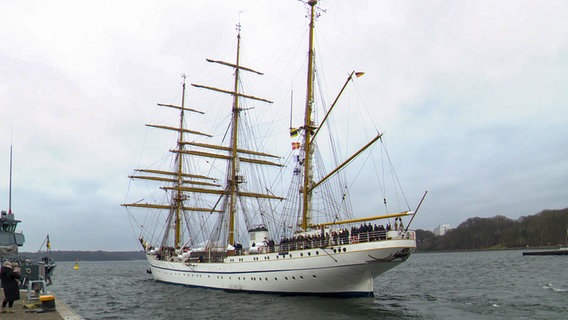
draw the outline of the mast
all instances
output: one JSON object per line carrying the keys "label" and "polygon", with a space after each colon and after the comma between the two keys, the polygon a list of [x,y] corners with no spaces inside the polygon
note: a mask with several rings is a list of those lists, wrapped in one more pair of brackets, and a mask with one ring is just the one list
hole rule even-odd
{"label": "mast", "polygon": [[[226,147],[192,143],[187,142],[187,144],[203,148],[223,151],[227,151],[227,155],[219,155],[198,151],[183,151],[184,153],[196,156],[201,156],[213,158],[223,159],[228,161],[227,175],[227,183],[226,190],[222,193],[228,197],[226,205],[228,213],[227,240],[228,244],[235,244],[235,224],[237,212],[238,197],[252,197],[261,198],[280,199],[280,198],[265,194],[245,192],[241,191],[239,185],[246,182],[240,172],[240,163],[244,162],[262,165],[275,165],[279,166],[279,164],[264,160],[244,157],[240,157],[241,153],[262,157],[277,157],[265,153],[252,151],[239,148],[239,125],[241,108],[239,104],[240,97],[268,103],[272,103],[272,101],[250,95],[243,94],[239,91],[240,71],[247,71],[260,75],[264,74],[250,68],[240,65],[241,24],[237,23],[237,39],[236,62],[232,63],[210,59],[206,59],[206,61],[234,68],[234,75],[233,90],[228,90],[192,83],[192,86],[232,95],[233,96],[230,135],[230,146]],[[190,188],[192,192],[202,192],[197,188]],[[218,194],[220,193],[211,191],[210,193]]]}
{"label": "mast", "polygon": [[[176,184],[178,187],[183,185],[183,153],[182,153],[184,146],[183,142],[184,140],[184,133],[183,129],[184,121],[185,93],[186,85],[185,81],[186,77],[184,73],[182,76],[182,98],[180,111],[180,115],[179,132],[177,144],[177,150],[180,151],[176,154],[177,162],[177,179]],[[174,226],[175,230],[175,237],[174,242],[177,249],[181,246],[181,219],[183,203],[183,196],[182,192],[179,187],[173,200],[174,204],[173,208],[175,211],[175,222]]]}
{"label": "mast", "polygon": [[235,222],[236,205],[238,185],[243,181],[237,176],[239,172],[238,163],[238,135],[239,113],[240,113],[239,106],[238,88],[240,68],[240,42],[241,38],[240,33],[241,28],[240,23],[237,26],[237,46],[233,92],[235,93],[233,96],[232,123],[230,154],[231,154],[230,161],[230,176],[228,177],[229,195],[229,220],[228,239],[227,237],[228,244],[234,244]]}
{"label": "mast", "polygon": [[178,249],[183,245],[183,240],[181,236],[182,223],[184,211],[206,212],[218,212],[210,208],[192,207],[186,207],[183,202],[187,199],[184,188],[185,185],[198,185],[214,187],[219,185],[212,183],[215,179],[206,176],[184,173],[184,156],[188,154],[184,147],[188,144],[185,140],[186,134],[191,134],[211,137],[211,135],[187,129],[184,127],[186,111],[203,114],[201,111],[185,107],[186,76],[182,74],[182,97],[181,106],[157,103],[157,106],[171,108],[179,110],[180,117],[177,127],[173,127],[161,125],[146,124],[146,126],[173,131],[176,131],[178,136],[175,149],[169,151],[175,153],[174,165],[171,171],[144,169],[135,169],[139,174],[130,175],[129,178],[151,181],[164,182],[168,184],[168,187],[160,187],[165,190],[171,190],[171,196],[169,202],[161,204],[145,203],[138,202],[121,204],[120,206],[153,209],[168,210],[168,228],[173,234],[173,239],[170,235],[169,231],[165,233],[162,245],[166,246],[165,242],[173,240],[172,246]]}
{"label": "mast", "polygon": [[310,6],[309,42],[308,55],[307,90],[304,123],[304,139],[303,143],[304,153],[304,169],[302,218],[302,229],[305,231],[310,223],[311,197],[312,199],[311,186],[313,178],[312,161],[313,150],[311,144],[312,131],[315,127],[312,122],[312,116],[314,100],[314,77],[315,73],[314,68],[315,57],[314,48],[314,34],[315,6],[318,0],[311,0],[307,2]]}

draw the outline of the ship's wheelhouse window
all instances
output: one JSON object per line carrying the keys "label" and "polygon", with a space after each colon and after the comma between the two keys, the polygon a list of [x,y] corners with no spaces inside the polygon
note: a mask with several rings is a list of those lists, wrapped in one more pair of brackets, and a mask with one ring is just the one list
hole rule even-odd
{"label": "ship's wheelhouse window", "polygon": [[16,226],[12,224],[8,223],[3,223],[1,226],[1,230],[5,232],[15,232],[15,230]]}

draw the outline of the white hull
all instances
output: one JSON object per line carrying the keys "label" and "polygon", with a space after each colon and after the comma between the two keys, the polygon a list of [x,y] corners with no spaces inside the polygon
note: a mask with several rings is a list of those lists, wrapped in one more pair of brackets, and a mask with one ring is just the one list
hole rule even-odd
{"label": "white hull", "polygon": [[200,287],[237,291],[289,294],[344,295],[360,295],[373,296],[373,279],[404,261],[416,246],[415,239],[398,239],[342,245],[331,247],[292,251],[288,253],[272,253],[229,256],[220,263],[186,263],[175,258],[170,258],[171,261],[158,260],[156,255],[146,254],[155,280],[168,283]]}

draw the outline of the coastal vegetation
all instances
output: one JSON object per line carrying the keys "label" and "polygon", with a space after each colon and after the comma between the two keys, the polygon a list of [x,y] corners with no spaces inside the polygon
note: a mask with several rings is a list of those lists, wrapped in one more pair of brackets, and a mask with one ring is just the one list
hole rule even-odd
{"label": "coastal vegetation", "polygon": [[499,215],[489,218],[476,217],[467,219],[456,228],[449,231],[444,236],[436,236],[433,232],[425,230],[417,230],[417,251],[442,251],[477,250],[555,246],[567,244],[568,214],[568,208],[558,210],[546,210],[534,215],[521,217],[515,220]]}

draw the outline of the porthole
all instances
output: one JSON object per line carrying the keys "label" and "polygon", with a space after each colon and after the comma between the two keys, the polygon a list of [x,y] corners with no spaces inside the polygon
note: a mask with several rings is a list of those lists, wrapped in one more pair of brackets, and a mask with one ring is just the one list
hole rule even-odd
{"label": "porthole", "polygon": [[312,275],[312,276],[314,279],[318,277],[316,275]]}
{"label": "porthole", "polygon": [[308,252],[308,256],[311,256],[311,252]]}
{"label": "porthole", "polygon": [[296,279],[295,276],[292,276],[292,279],[295,280]]}
{"label": "porthole", "polygon": [[303,276],[300,276],[300,279],[304,279]]}
{"label": "porthole", "polygon": [[317,254],[315,255],[319,255],[319,251],[314,252]]}
{"label": "porthole", "polygon": [[337,250],[335,249],[332,250],[334,251],[332,252],[337,253]]}
{"label": "porthole", "polygon": [[346,252],[346,248],[344,246],[343,251],[344,252]]}
{"label": "porthole", "polygon": [[285,277],[285,280],[288,280],[288,277]]}
{"label": "porthole", "polygon": [[300,256],[303,257],[303,253],[300,253]]}

